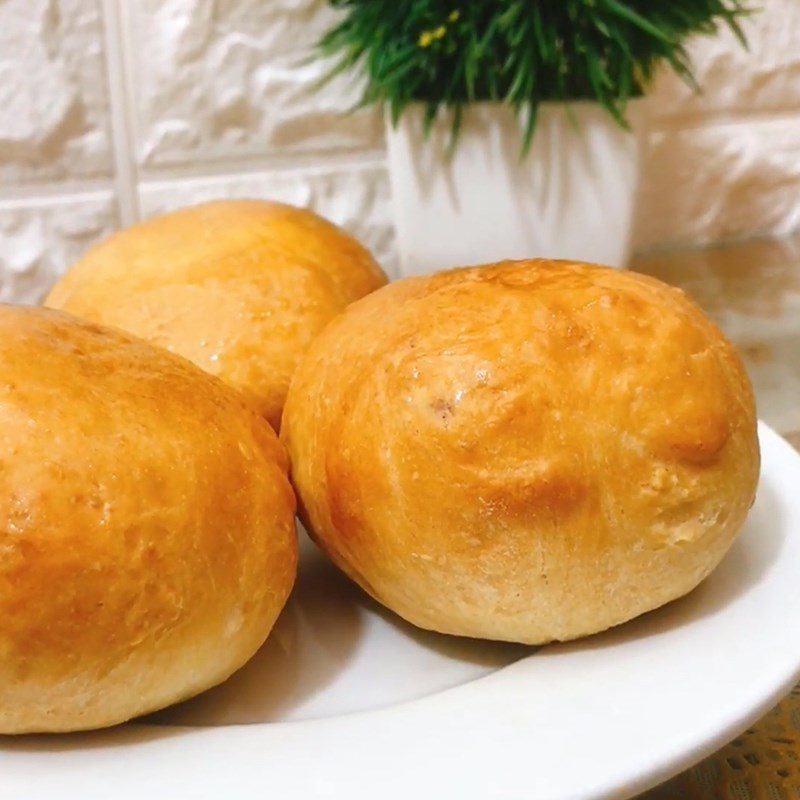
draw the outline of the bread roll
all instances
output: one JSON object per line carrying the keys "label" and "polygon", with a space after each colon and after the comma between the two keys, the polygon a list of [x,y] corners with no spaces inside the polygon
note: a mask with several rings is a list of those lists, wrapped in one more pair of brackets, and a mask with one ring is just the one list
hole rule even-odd
{"label": "bread roll", "polygon": [[565,262],[518,261],[398,281],[353,305],[320,335],[296,373],[287,400],[282,435],[289,452],[303,522],[332,560],[377,600],[417,626],[446,633],[535,644],[578,637],[621,623],[689,592],[714,569],[732,543],[754,499],[760,464],[753,395],[739,356],[720,332],[682,292],[635,273]]}
{"label": "bread roll", "polygon": [[287,479],[285,455],[272,430],[234,391],[185,360],[121,333],[50,310],[0,306],[0,733],[70,731],[108,726],[181,700],[221,682],[248,660],[267,636],[292,587],[296,565],[294,497]]}
{"label": "bread roll", "polygon": [[184,356],[245,393],[277,430],[289,382],[297,362],[321,328],[348,304],[386,283],[386,277],[367,250],[337,227],[309,211],[264,201],[219,201],[169,213],[123,231],[88,252],[53,289],[45,304],[91,320],[121,328]]}

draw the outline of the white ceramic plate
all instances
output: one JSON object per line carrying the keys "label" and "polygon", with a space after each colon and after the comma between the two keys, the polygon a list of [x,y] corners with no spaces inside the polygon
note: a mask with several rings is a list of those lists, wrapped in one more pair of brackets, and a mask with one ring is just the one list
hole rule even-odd
{"label": "white ceramic plate", "polygon": [[630,797],[704,757],[745,729],[789,690],[800,674],[800,457],[772,431],[761,426],[763,469],[758,498],[743,534],[718,570],[690,596],[619,628],[579,642],[538,649],[469,641],[416,631],[374,606],[308,547],[296,594],[268,643],[252,662],[224,685],[196,699],[137,723],[96,734],[0,739],[0,793],[2,797],[140,800],[147,798],[382,798],[523,798],[527,800]]}

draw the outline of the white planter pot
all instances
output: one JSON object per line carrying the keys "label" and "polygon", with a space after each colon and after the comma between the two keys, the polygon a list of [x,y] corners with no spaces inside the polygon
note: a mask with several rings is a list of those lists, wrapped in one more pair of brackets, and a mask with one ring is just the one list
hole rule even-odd
{"label": "white planter pot", "polygon": [[[456,151],[448,160],[450,121],[445,115],[436,120],[427,141],[423,134],[423,107],[416,105],[409,108],[395,129],[387,123],[388,151],[395,219],[403,275],[424,274],[444,267],[492,262],[508,258],[548,257],[581,260],[621,267],[628,261],[639,168],[639,136],[621,128],[596,102],[577,102],[567,105],[551,102],[541,105],[531,151],[521,160],[522,132],[510,109],[500,104],[480,103],[467,107]],[[634,130],[641,126],[636,102],[628,105]]]}

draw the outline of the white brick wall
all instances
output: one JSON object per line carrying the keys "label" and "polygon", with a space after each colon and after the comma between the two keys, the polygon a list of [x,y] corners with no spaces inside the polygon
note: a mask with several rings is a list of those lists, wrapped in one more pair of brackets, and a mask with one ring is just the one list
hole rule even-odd
{"label": "white brick wall", "polygon": [[675,242],[708,242],[757,234],[783,234],[800,228],[800,3],[795,0],[762,0],[751,5],[764,9],[745,22],[750,50],[744,51],[728,30],[714,39],[698,40],[692,49],[696,74],[705,92],[697,97],[673,75],[665,75],[657,84],[651,104],[654,124],[642,182],[643,194],[636,238],[640,249]]}
{"label": "white brick wall", "polygon": [[[361,236],[391,270],[394,266],[388,182],[384,166],[382,122],[376,113],[340,114],[357,96],[351,81],[344,77],[315,94],[307,88],[321,75],[322,64],[303,61],[312,43],[333,17],[322,0],[0,0],[0,300],[38,301],[54,279],[85,247],[117,226],[185,203],[218,196],[267,196],[310,205]],[[763,0],[764,11],[747,22],[751,51],[742,51],[729,34],[695,43],[693,51],[705,94],[695,98],[671,75],[659,80],[652,100],[653,124],[645,165],[636,241],[640,248],[794,230],[800,226],[800,4],[795,0]]]}

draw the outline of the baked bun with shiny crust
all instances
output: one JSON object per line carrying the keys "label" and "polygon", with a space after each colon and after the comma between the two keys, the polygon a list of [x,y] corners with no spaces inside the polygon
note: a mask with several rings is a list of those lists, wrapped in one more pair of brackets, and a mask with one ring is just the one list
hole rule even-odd
{"label": "baked bun with shiny crust", "polygon": [[233,390],[185,360],[132,337],[50,310],[0,306],[0,733],[68,731],[108,726],[182,700],[221,682],[248,660],[266,638],[290,591],[296,571],[295,501],[288,481],[286,456],[270,426]]}
{"label": "baked bun with shiny crust", "polygon": [[543,261],[508,262],[398,281],[353,305],[324,331],[296,372],[288,397],[281,436],[288,449],[303,522],[332,560],[377,600],[419,627],[452,634],[528,643],[573,639],[621,623],[689,592],[715,568],[736,536],[753,501],[760,468],[753,393],[739,356],[721,333],[683,293],[642,275],[583,264]]}
{"label": "baked bun with shiny crust", "polygon": [[91,320],[118,327],[182,355],[245,393],[277,430],[290,378],[301,355],[326,323],[348,304],[386,283],[386,277],[368,251],[338,227],[309,211],[278,203],[251,200],[212,202],[169,213],[120,232],[89,251],[52,290],[45,304]]}

